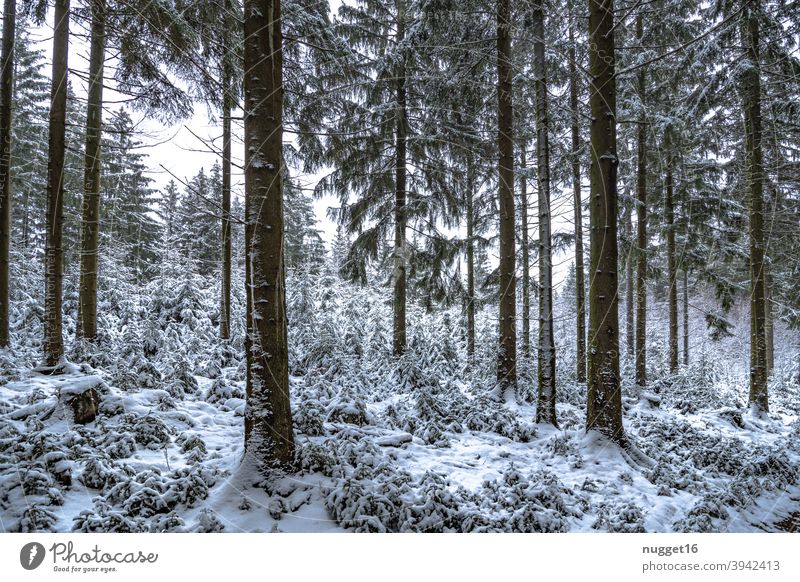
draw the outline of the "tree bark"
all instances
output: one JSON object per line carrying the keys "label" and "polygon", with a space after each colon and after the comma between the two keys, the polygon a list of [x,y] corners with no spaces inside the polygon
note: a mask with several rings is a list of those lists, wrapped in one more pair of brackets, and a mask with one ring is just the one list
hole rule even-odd
{"label": "tree bark", "polygon": [[512,125],[513,121],[511,46],[510,0],[499,0],[497,7],[498,136],[499,161],[498,165],[499,181],[499,255],[499,339],[497,369],[497,379],[502,396],[507,398],[516,388],[516,278],[515,235],[513,141]]}
{"label": "tree bark", "polygon": [[2,50],[2,71],[0,75],[0,349],[7,347],[10,341],[9,332],[9,311],[11,217],[12,198],[10,164],[11,160],[11,132],[12,110],[11,105],[14,81],[14,49],[16,18],[16,0],[4,0]]}
{"label": "tree bark", "polygon": [[[642,108],[637,134],[637,251],[636,306],[635,373],[637,386],[641,388],[645,387],[647,382],[646,365],[647,289],[647,249],[648,245],[647,224],[648,215],[647,186],[647,130],[645,109],[646,99],[646,70],[643,66],[639,72],[637,80],[639,97]],[[643,43],[643,16],[639,14],[636,21],[636,33],[641,46]]]}
{"label": "tree bark", "polygon": [[247,404],[245,418],[245,452],[265,476],[271,465],[289,465],[293,461],[294,445],[289,389],[286,307],[285,300],[284,232],[282,190],[283,161],[282,150],[283,123],[282,42],[280,0],[244,0],[244,81],[245,99],[244,112],[245,170],[245,238],[247,313],[246,357],[247,361]]}
{"label": "tree bark", "polygon": [[569,47],[568,51],[571,122],[571,141],[572,155],[571,160],[575,231],[575,268],[577,335],[576,346],[577,383],[585,383],[587,378],[586,373],[586,317],[584,259],[580,163],[580,129],[578,103],[578,76],[575,45],[574,28],[575,15],[571,10],[569,29]]}
{"label": "tree bark", "polygon": [[547,78],[546,73],[544,15],[542,1],[534,3],[531,15],[531,32],[533,36],[533,73],[534,77],[537,144],[537,168],[539,235],[539,314],[537,422],[547,423],[557,426],[556,401],[556,367],[554,337],[553,314],[552,250],[551,229],[549,142],[549,122],[547,106]]}
{"label": "tree bark", "polygon": [[774,322],[772,310],[772,298],[771,293],[772,281],[770,275],[770,269],[766,260],[764,265],[765,279],[765,332],[766,354],[766,374],[768,379],[774,369]]}
{"label": "tree bark", "polygon": [[474,359],[475,345],[475,314],[474,243],[474,166],[471,157],[467,162],[467,188],[466,195],[467,217],[466,215],[467,227],[467,307],[467,352],[470,360]]}
{"label": "tree bark", "polygon": [[106,0],[92,0],[91,7],[92,14],[86,126],[84,167],[84,194],[82,224],[82,232],[79,309],[80,313],[78,328],[78,332],[83,338],[94,340],[97,334],[97,291],[100,213],[101,148],[102,138],[102,117],[105,47]]}
{"label": "tree bark", "polygon": [[221,308],[220,317],[220,339],[227,340],[230,336],[232,238],[230,226],[231,198],[231,112],[233,105],[232,90],[233,76],[232,72],[231,57],[228,53],[230,49],[230,42],[228,37],[230,33],[230,8],[228,0],[224,2],[225,12],[225,17],[223,41],[222,72],[223,95],[222,104],[223,140],[222,149],[222,217],[221,232],[222,254]]}
{"label": "tree bark", "polygon": [[614,26],[614,0],[589,0],[589,58],[591,126],[590,207],[591,249],[591,268],[589,334],[590,340],[587,409],[587,430],[596,430],[620,443],[624,441],[619,370],[618,284],[617,197],[616,102]]}
{"label": "tree bark", "polygon": [[[400,356],[406,351],[406,305],[407,279],[406,264],[407,258],[406,237],[407,219],[406,206],[407,168],[406,164],[408,127],[406,105],[405,65],[403,57],[399,61],[396,83],[397,113],[396,142],[395,225],[394,274],[393,355]],[[397,26],[396,39],[398,46],[403,42],[405,35],[405,0],[397,0]]]}
{"label": "tree bark", "polygon": [[767,368],[767,356],[765,327],[766,311],[765,303],[766,291],[764,266],[763,199],[763,185],[764,177],[762,145],[760,90],[759,47],[759,25],[753,7],[745,6],[741,28],[742,44],[745,49],[745,65],[742,77],[747,187],[749,196],[750,233],[751,324],[750,377],[749,403],[756,413],[768,413]]}
{"label": "tree bark", "polygon": [[63,250],[62,246],[65,149],[66,105],[67,99],[69,23],[70,0],[55,0],[51,104],[49,116],[48,158],[45,260],[44,350],[45,362],[46,366],[56,366],[62,358],[64,350],[62,332],[62,290]]}
{"label": "tree bark", "polygon": [[667,159],[666,164],[664,214],[665,212],[665,234],[667,250],[668,303],[669,323],[669,338],[668,343],[670,372],[675,373],[678,367],[678,308],[676,254],[674,224],[673,168],[672,149],[670,138],[668,134],[665,138],[665,147]]}
{"label": "tree bark", "polygon": [[522,269],[522,322],[523,326],[522,341],[522,351],[527,359],[530,355],[531,342],[530,337],[530,267],[528,225],[528,211],[527,178],[525,171],[527,166],[526,153],[526,145],[522,143],[520,155],[520,166],[522,171],[520,177],[520,208],[519,212],[521,221],[521,237],[522,251],[521,255]]}
{"label": "tree bark", "polygon": [[689,366],[689,316],[688,309],[689,311],[688,292],[688,274],[685,268],[683,271],[683,366]]}
{"label": "tree bark", "polygon": [[634,309],[634,271],[633,267],[634,255],[634,251],[632,243],[632,209],[628,206],[623,213],[623,221],[624,237],[628,241],[629,245],[626,255],[625,266],[625,299],[626,321],[626,354],[633,359],[634,355],[634,330],[635,326]]}

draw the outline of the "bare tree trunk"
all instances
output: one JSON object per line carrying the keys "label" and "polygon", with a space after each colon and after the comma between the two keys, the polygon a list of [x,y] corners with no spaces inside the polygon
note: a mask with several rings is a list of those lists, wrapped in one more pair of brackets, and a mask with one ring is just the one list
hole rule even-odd
{"label": "bare tree trunk", "polygon": [[244,0],[244,67],[245,216],[247,319],[246,353],[247,363],[247,404],[245,418],[245,452],[265,476],[271,465],[278,464],[286,466],[293,462],[294,444],[289,392],[287,330],[285,294],[284,237],[282,189],[283,162],[282,149],[283,123],[282,42],[280,0]]}
{"label": "bare tree trunk", "polygon": [[769,267],[766,260],[764,265],[765,277],[765,332],[766,354],[766,369],[767,379],[773,373],[774,367],[774,322],[772,310],[772,305],[771,288],[772,284]]}
{"label": "bare tree trunk", "polygon": [[516,279],[515,234],[513,144],[512,124],[513,116],[512,93],[511,46],[510,0],[499,0],[497,7],[497,55],[498,89],[499,209],[500,214],[499,221],[500,253],[499,268],[499,338],[497,372],[498,383],[503,396],[508,397],[510,393],[516,390]]}
{"label": "bare tree trunk", "polygon": [[578,78],[574,32],[575,16],[571,9],[569,29],[569,45],[568,54],[570,83],[570,103],[571,115],[572,181],[574,204],[575,242],[575,268],[577,335],[576,355],[577,365],[577,383],[585,383],[587,378],[586,373],[586,314],[583,236],[580,164],[580,130],[578,104]]}
{"label": "bare tree trunk", "polygon": [[751,320],[750,405],[758,413],[768,413],[767,368],[767,352],[765,328],[766,311],[765,302],[766,291],[764,266],[763,205],[763,183],[764,179],[761,122],[759,45],[759,27],[757,17],[752,13],[757,7],[745,6],[741,28],[742,44],[745,48],[745,63],[742,79],[743,104],[745,124],[745,143],[747,182],[750,206],[750,267],[751,289]]}
{"label": "bare tree trunk", "polygon": [[[637,267],[636,294],[636,312],[637,320],[636,327],[635,366],[636,384],[641,388],[645,387],[647,382],[646,363],[647,280],[647,249],[648,245],[647,224],[648,215],[647,186],[647,129],[645,113],[643,108],[640,118],[637,135]],[[644,67],[639,70],[637,82],[639,97],[644,109],[646,101],[646,71]],[[640,13],[636,21],[636,33],[641,46],[643,42],[643,19]]]}
{"label": "bare tree trunk", "polygon": [[590,214],[591,238],[591,267],[589,337],[589,376],[587,406],[587,430],[596,430],[619,442],[624,441],[619,370],[618,285],[617,278],[618,260],[617,219],[618,205],[617,194],[616,101],[614,23],[614,0],[589,0],[589,60],[591,121]]}
{"label": "bare tree trunk", "polygon": [[230,6],[228,0],[225,0],[225,33],[223,37],[222,78],[223,90],[222,111],[223,133],[222,156],[222,222],[221,227],[222,261],[221,306],[220,319],[220,338],[226,340],[230,338],[231,283],[232,240],[230,227],[231,199],[231,112],[233,105],[233,98],[231,94],[233,81],[229,51],[230,43],[228,36],[230,32],[229,18]]}
{"label": "bare tree trunk", "polygon": [[632,209],[629,207],[624,210],[623,219],[624,238],[630,243],[626,254],[625,267],[625,290],[626,330],[626,352],[632,359],[634,355],[634,330],[635,326],[634,311],[634,273],[633,269],[634,251],[632,243]]}
{"label": "bare tree trunk", "polygon": [[92,0],[91,7],[92,14],[89,71],[89,85],[87,105],[84,170],[84,194],[82,226],[81,260],[78,334],[84,338],[94,340],[97,334],[97,288],[99,247],[101,158],[103,90],[104,78],[106,0]]}
{"label": "bare tree trunk", "polygon": [[12,199],[10,166],[11,158],[11,126],[12,112],[11,103],[13,92],[15,27],[16,23],[16,0],[5,0],[3,18],[2,59],[2,71],[0,75],[0,349],[9,346],[9,306],[11,215]]}
{"label": "bare tree trunk", "polygon": [[467,351],[470,361],[473,359],[475,350],[475,309],[474,248],[474,167],[471,157],[467,162],[467,199],[466,203],[467,207],[467,250],[466,248],[467,257]]}
{"label": "bare tree trunk", "polygon": [[[406,206],[407,172],[406,162],[407,148],[407,134],[408,130],[406,106],[405,65],[402,59],[398,66],[396,96],[398,105],[396,135],[395,232],[394,267],[394,311],[393,334],[393,352],[395,356],[403,355],[406,348],[406,292],[407,280],[406,263],[407,259],[406,236],[407,221]],[[399,45],[405,38],[405,0],[397,0],[397,27],[396,38]]]}
{"label": "bare tree trunk", "polygon": [[522,339],[522,351],[527,359],[530,355],[531,342],[530,337],[530,268],[528,222],[528,211],[527,178],[525,171],[527,166],[526,153],[526,146],[523,142],[521,146],[520,161],[521,172],[520,179],[520,208],[519,212],[521,220],[521,237],[522,251],[521,255],[522,269],[522,308],[523,312],[522,317],[523,330]]}
{"label": "bare tree trunk", "polygon": [[683,366],[689,366],[689,315],[688,311],[689,309],[688,294],[688,274],[686,269],[683,269]]}
{"label": "bare tree trunk", "polygon": [[64,350],[62,332],[62,284],[63,262],[62,234],[63,230],[63,207],[65,151],[65,134],[68,69],[69,14],[69,0],[55,0],[54,25],[51,105],[49,120],[47,197],[45,257],[44,351],[45,365],[56,366],[62,357]]}
{"label": "bare tree trunk", "polygon": [[667,157],[665,183],[665,202],[664,206],[665,218],[665,232],[667,252],[668,302],[669,322],[669,364],[670,372],[675,373],[678,367],[678,320],[677,277],[674,223],[673,170],[673,163],[670,139],[668,135],[665,139],[665,147]]}
{"label": "bare tree trunk", "polygon": [[533,69],[535,92],[537,147],[538,214],[539,218],[539,314],[537,422],[547,423],[557,426],[556,401],[556,370],[553,317],[552,247],[551,234],[550,183],[549,148],[549,122],[547,106],[547,82],[545,56],[545,45],[544,14],[542,1],[534,3],[531,15],[531,30],[533,37]]}

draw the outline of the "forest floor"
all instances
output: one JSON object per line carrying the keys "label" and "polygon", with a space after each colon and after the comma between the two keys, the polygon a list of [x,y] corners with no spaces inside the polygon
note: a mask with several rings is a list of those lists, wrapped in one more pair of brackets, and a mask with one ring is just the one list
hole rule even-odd
{"label": "forest floor", "polygon": [[[721,406],[713,399],[687,410],[682,400],[665,398],[657,407],[646,400],[625,397],[625,426],[633,447],[626,451],[593,433],[585,434],[581,402],[558,404],[559,428],[531,423],[536,409],[525,403],[500,404],[456,382],[396,393],[375,389],[358,394],[326,384],[313,374],[292,379],[297,440],[298,472],[258,483],[236,471],[242,455],[243,383],[235,379],[234,368],[222,368],[215,379],[184,374],[182,388],[115,389],[104,374],[85,366],[54,376],[23,369],[7,375],[0,384],[0,531],[285,531],[289,532],[362,531],[595,531],[622,532],[715,531],[728,532],[797,531],[800,506],[800,421],[794,410],[797,395],[778,393],[772,413],[757,419],[738,406]],[[88,424],[76,424],[70,400],[93,391],[100,397],[99,415]]]}

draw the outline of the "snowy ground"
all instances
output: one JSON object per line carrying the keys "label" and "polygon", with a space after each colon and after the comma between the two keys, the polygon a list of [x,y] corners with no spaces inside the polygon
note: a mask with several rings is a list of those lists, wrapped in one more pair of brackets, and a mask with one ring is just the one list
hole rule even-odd
{"label": "snowy ground", "polygon": [[[583,408],[569,404],[559,405],[560,429],[530,423],[536,412],[529,404],[494,404],[455,384],[371,401],[342,392],[308,398],[307,378],[293,378],[298,423],[311,434],[297,434],[299,472],[255,487],[235,474],[242,452],[242,383],[202,378],[187,379],[182,391],[149,388],[128,392],[113,389],[99,378],[77,370],[55,377],[28,371],[0,387],[0,511],[2,531],[480,531],[731,531],[771,531],[799,507],[800,425],[797,415],[775,412],[767,419],[754,419],[730,406],[679,414],[666,402],[657,408],[627,398],[626,427],[631,438],[654,465],[635,463],[627,452],[583,430]],[[64,395],[98,384],[102,397],[100,417],[86,425],[74,425]],[[473,417],[458,417],[471,407],[480,408]],[[491,428],[494,421],[502,423],[503,436]]]}
{"label": "snowy ground", "polygon": [[[770,415],[758,420],[747,415],[747,309],[731,312],[733,335],[716,341],[709,338],[702,312],[691,313],[691,364],[670,375],[664,341],[666,325],[656,300],[648,327],[648,387],[659,407],[639,401],[628,353],[622,353],[622,382],[625,426],[630,445],[624,450],[584,432],[586,386],[575,384],[573,300],[566,293],[555,301],[559,430],[534,424],[535,361],[520,358],[517,401],[501,404],[494,400],[497,320],[491,304],[478,311],[474,358],[466,356],[461,305],[427,311],[410,302],[408,353],[398,361],[390,355],[391,305],[380,287],[365,288],[344,283],[333,273],[291,274],[287,286],[293,419],[297,442],[296,472],[260,482],[241,472],[244,394],[242,287],[234,288],[231,342],[218,340],[219,281],[176,270],[139,287],[119,285],[101,290],[101,334],[93,346],[74,341],[77,277],[67,277],[65,312],[69,373],[51,376],[34,371],[41,357],[40,285],[30,282],[27,298],[12,303],[12,352],[0,352],[0,531],[614,531],[770,531],[791,529],[800,509],[800,392],[796,337],[781,327],[776,337],[776,367],[769,386]],[[71,401],[91,388],[99,394],[99,415],[89,424],[74,423]]]}

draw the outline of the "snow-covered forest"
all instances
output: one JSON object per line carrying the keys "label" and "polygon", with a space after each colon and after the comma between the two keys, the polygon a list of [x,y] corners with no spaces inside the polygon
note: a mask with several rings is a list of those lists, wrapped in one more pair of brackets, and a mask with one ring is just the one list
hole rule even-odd
{"label": "snow-covered forest", "polygon": [[[774,532],[800,531],[800,4],[794,0],[459,0],[3,0],[0,90],[0,532]],[[189,127],[200,110],[219,128],[182,159],[193,177],[165,176],[151,127]]]}

